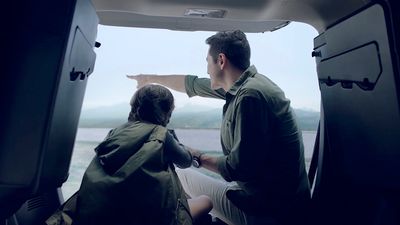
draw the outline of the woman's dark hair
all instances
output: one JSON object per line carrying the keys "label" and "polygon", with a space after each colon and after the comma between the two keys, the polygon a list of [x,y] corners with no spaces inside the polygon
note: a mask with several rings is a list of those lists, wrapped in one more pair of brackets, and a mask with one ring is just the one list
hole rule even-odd
{"label": "woman's dark hair", "polygon": [[251,53],[249,44],[245,34],[239,30],[232,31],[225,31],[219,32],[212,36],[206,39],[206,44],[210,45],[209,55],[210,54],[216,63],[218,54],[223,53],[235,67],[243,71],[247,69],[250,65],[250,55]]}
{"label": "woman's dark hair", "polygon": [[174,107],[174,99],[172,93],[166,88],[162,86],[158,85],[146,85],[136,91],[130,102],[131,107],[131,111],[128,118],[128,121],[142,121],[160,125],[165,126],[168,124]]}

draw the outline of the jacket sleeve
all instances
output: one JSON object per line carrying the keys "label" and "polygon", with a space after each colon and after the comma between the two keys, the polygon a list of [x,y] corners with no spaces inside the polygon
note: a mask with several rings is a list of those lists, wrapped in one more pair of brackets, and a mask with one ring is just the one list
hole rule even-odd
{"label": "jacket sleeve", "polygon": [[165,148],[165,156],[166,160],[173,163],[179,167],[180,168],[187,168],[191,166],[192,162],[192,156],[188,150],[186,150],[185,146],[180,143],[173,137],[171,133],[167,132],[166,134],[165,145],[164,150]]}
{"label": "jacket sleeve", "polygon": [[185,78],[185,84],[186,92],[189,97],[197,96],[213,98],[221,99],[225,99],[225,91],[222,89],[215,90],[211,89],[211,83],[209,78],[199,78],[196,76],[191,75],[187,75]]}

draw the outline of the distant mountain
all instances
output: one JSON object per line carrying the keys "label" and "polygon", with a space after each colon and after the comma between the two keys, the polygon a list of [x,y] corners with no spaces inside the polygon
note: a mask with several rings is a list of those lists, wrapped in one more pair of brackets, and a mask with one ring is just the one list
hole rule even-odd
{"label": "distant mountain", "polygon": [[219,129],[222,119],[222,109],[209,109],[205,111],[195,111],[187,112],[183,109],[177,109],[172,115],[169,126],[173,128],[200,128]]}
{"label": "distant mountain", "polygon": [[[194,105],[178,108],[173,113],[169,125],[171,128],[203,129],[219,129],[222,118],[222,109],[210,108]],[[82,110],[79,127],[96,128],[113,128],[127,121],[130,109],[129,104],[117,104],[119,105],[101,107],[97,108]],[[319,112],[301,109],[295,109],[295,113],[297,118],[298,124],[301,130],[316,130],[318,125],[319,117]]]}
{"label": "distant mountain", "polygon": [[127,103],[122,103],[116,105],[99,107],[95,108],[87,109],[82,110],[79,123],[79,127],[94,128],[112,128],[117,126],[127,121],[128,116],[130,111],[130,105]]}
{"label": "distant mountain", "polygon": [[294,109],[295,114],[297,119],[298,125],[299,126],[301,130],[317,130],[320,117],[320,112],[310,110],[300,109]]}

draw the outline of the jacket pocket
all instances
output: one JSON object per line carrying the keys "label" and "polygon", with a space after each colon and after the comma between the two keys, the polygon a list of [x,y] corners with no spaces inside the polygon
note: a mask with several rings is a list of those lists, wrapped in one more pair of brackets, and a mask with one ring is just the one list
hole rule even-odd
{"label": "jacket pocket", "polygon": [[227,120],[223,121],[223,124],[221,128],[221,136],[224,146],[228,149],[232,149],[233,145],[233,130],[232,123],[230,120]]}

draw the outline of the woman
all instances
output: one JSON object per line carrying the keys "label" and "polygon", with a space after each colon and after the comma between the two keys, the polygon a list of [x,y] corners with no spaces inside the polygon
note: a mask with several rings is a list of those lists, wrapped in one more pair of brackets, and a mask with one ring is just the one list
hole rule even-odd
{"label": "woman", "polygon": [[206,196],[201,196],[187,201],[186,196],[174,169],[174,164],[181,168],[188,168],[192,162],[192,155],[166,128],[174,108],[174,100],[170,91],[165,87],[158,85],[146,85],[138,90],[131,100],[131,111],[129,115],[128,122],[110,131],[105,140],[96,147],[96,155],[86,171],[77,198],[77,211],[74,223],[89,225],[90,224],[111,224],[115,225],[144,224],[190,224],[208,213],[212,208],[211,200]]}

